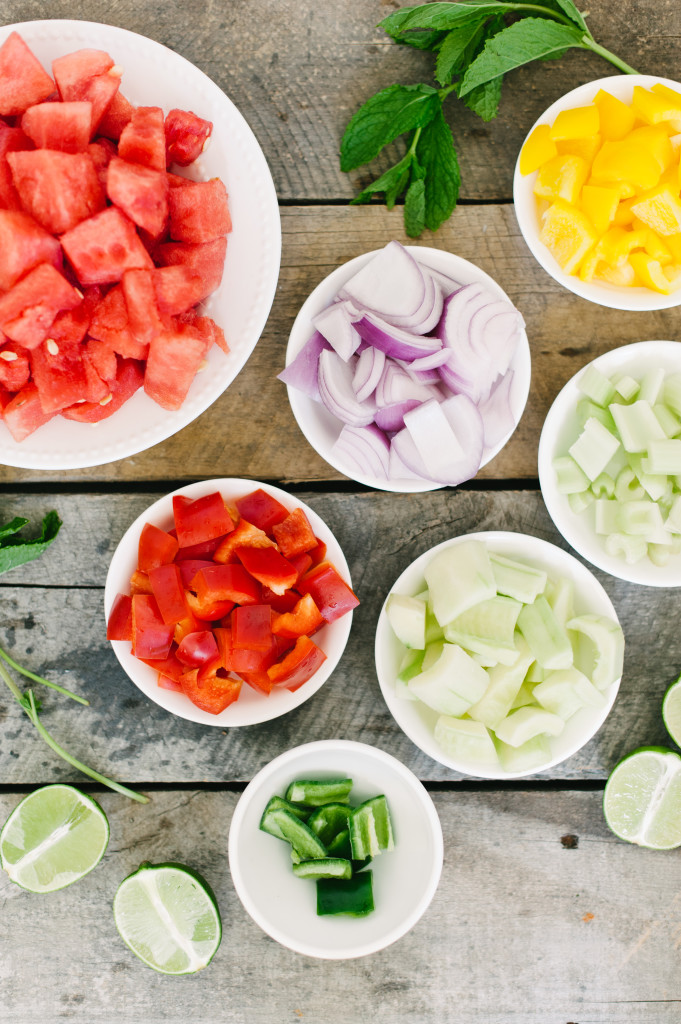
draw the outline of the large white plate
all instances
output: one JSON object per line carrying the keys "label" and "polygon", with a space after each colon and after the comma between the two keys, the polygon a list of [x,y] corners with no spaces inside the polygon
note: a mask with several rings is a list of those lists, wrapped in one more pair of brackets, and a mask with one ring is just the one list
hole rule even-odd
{"label": "large white plate", "polygon": [[151,39],[120,28],[83,21],[43,20],[1,27],[0,45],[11,31],[17,31],[50,72],[53,58],[84,47],[106,50],[124,70],[121,91],[133,104],[189,109],[214,123],[210,146],[186,173],[202,181],[217,176],[224,180],[229,196],[233,228],[229,237],[222,285],[203,306],[223,329],[231,350],[227,356],[214,345],[208,356],[206,368],[197,375],[181,408],[174,412],[163,410],[140,390],[116,414],[96,425],[82,424],[56,417],[20,443],[15,442],[4,425],[0,422],[0,463],[32,469],[72,469],[110,462],[144,451],[185,427],[213,403],[235,378],[257,343],[269,313],[278,278],[281,244],[280,218],[271,173],[256,139],[240,112],[214,82],[184,58]]}

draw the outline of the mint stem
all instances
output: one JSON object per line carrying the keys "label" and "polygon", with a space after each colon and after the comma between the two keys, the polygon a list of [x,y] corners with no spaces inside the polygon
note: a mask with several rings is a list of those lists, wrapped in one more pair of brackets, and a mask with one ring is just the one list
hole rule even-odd
{"label": "mint stem", "polygon": [[0,647],[0,658],[4,659],[10,667],[24,676],[34,681],[45,685],[83,705],[89,706],[89,701],[82,697],[24,668],[17,663]]}
{"label": "mint stem", "polygon": [[608,61],[620,70],[626,74],[638,74],[639,72],[634,69],[610,51],[600,45],[589,35],[585,35],[582,39],[583,47],[591,50]]}
{"label": "mint stem", "polygon": [[506,7],[507,11],[525,11],[536,12],[541,16],[557,20],[565,24],[569,27],[574,28],[576,23],[568,17],[554,10],[540,5],[520,3],[515,4],[509,3]]}

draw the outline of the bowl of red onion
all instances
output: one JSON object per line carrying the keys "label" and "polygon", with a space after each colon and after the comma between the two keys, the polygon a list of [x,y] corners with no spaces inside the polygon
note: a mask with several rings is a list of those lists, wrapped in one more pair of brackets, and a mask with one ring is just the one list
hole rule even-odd
{"label": "bowl of red onion", "polygon": [[288,343],[285,370],[278,376],[287,386],[292,411],[306,439],[329,464],[349,478],[373,488],[399,492],[421,492],[468,481],[501,450],[517,426],[528,398],[531,371],[529,347],[523,318],[502,289],[489,275],[465,259],[441,250],[391,241],[384,249],[363,254],[336,269],[310,294],[295,320]]}

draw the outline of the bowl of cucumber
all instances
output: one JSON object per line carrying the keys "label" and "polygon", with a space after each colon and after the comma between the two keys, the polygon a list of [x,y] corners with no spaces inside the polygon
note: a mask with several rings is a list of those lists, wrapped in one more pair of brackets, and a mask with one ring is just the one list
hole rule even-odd
{"label": "bowl of cucumber", "polygon": [[582,563],[560,548],[530,535],[495,531],[459,536],[422,553],[398,578],[384,604],[377,626],[375,649],[377,673],[383,696],[398,725],[421,750],[448,768],[473,776],[491,779],[517,778],[545,771],[570,757],[596,734],[614,703],[621,677],[624,641],[616,612],[603,587]]}

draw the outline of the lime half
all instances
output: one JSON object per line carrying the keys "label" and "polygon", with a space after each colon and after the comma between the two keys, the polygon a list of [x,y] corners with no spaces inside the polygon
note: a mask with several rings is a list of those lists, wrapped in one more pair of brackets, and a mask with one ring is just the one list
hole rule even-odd
{"label": "lime half", "polygon": [[619,838],[639,845],[660,850],[681,846],[681,756],[663,748],[649,747],[638,749],[621,761],[612,772],[605,787],[603,804],[606,823]]}
{"label": "lime half", "polygon": [[671,738],[677,745],[681,747],[681,677],[667,689],[664,697],[662,707],[662,715],[665,726]]}
{"label": "lime half", "polygon": [[164,974],[180,975],[194,973],[207,966],[220,945],[222,931],[220,915],[215,898],[208,884],[197,874],[183,865],[175,864],[152,865],[145,863],[121,883],[114,900],[114,919],[120,935],[133,952],[147,965]]}
{"label": "lime half", "polygon": [[0,862],[12,881],[32,892],[45,893],[63,888],[82,878],[98,864],[106,849],[109,837],[108,821],[98,804],[92,799],[73,787],[61,784],[54,784],[39,789],[26,796],[10,815],[0,834]]}

